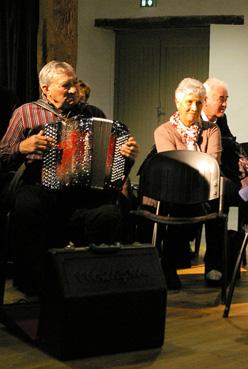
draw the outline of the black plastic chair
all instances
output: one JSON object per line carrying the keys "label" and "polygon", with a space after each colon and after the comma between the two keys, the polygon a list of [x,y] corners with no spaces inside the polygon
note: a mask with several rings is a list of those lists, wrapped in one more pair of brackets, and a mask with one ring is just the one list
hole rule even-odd
{"label": "black plastic chair", "polygon": [[[224,244],[223,251],[223,272],[221,294],[222,303],[225,303],[227,284],[227,215],[223,213],[223,203],[222,194],[223,186],[218,163],[213,157],[205,153],[194,151],[179,150],[175,151],[170,151],[159,153],[154,156],[147,162],[145,170],[146,171],[143,195],[154,199],[164,204],[187,205],[205,204],[209,201],[214,200],[218,201],[218,211],[198,216],[190,216],[178,217],[167,215],[159,215],[159,211],[155,214],[147,210],[139,209],[133,212],[136,216],[140,216],[153,221],[155,225],[161,224],[164,225],[182,225],[203,224],[208,221],[219,218],[223,220],[223,240]],[[156,226],[152,244],[156,246]]]}

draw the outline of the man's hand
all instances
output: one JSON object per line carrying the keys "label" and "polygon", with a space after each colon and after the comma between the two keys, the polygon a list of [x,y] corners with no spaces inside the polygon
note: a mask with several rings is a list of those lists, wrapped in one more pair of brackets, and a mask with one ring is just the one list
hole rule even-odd
{"label": "man's hand", "polygon": [[45,150],[53,144],[53,140],[51,137],[45,136],[44,135],[44,131],[42,130],[37,134],[33,135],[22,141],[19,146],[19,151],[23,154],[37,153],[45,151]]}
{"label": "man's hand", "polygon": [[124,144],[121,146],[120,151],[122,155],[129,158],[133,160],[135,160],[139,152],[139,146],[134,138],[135,137],[129,137],[128,141]]}

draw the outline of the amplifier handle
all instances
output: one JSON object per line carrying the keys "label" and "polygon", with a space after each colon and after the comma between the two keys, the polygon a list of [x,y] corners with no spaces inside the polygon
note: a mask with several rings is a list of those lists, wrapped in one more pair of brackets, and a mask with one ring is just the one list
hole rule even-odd
{"label": "amplifier handle", "polygon": [[90,247],[89,248],[92,252],[97,253],[106,254],[119,252],[121,249],[122,248],[121,245],[117,244],[118,245],[110,245],[104,244],[98,245],[92,244],[88,246]]}

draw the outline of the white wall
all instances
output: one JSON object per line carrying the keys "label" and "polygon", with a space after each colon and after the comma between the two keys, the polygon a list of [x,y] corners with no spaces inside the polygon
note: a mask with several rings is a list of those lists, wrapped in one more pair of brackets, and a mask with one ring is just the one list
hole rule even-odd
{"label": "white wall", "polygon": [[[79,11],[78,24],[78,61],[77,68],[78,76],[92,86],[91,103],[101,108],[109,118],[112,118],[113,109],[114,77],[115,36],[113,31],[94,27],[94,19],[99,18],[131,18],[163,16],[218,15],[244,15],[246,21],[248,13],[248,0],[157,0],[157,7],[140,9],[138,0],[78,0]],[[248,141],[248,130],[246,126],[246,107],[248,100],[248,24],[243,26],[229,25],[212,25],[210,37],[210,75],[223,80],[228,84],[230,98],[227,112],[229,124],[232,132],[239,141]]]}
{"label": "white wall", "polygon": [[216,77],[223,80],[228,84],[229,98],[227,113],[229,126],[232,132],[237,138],[238,142],[248,141],[248,123],[247,119],[248,91],[247,87],[248,79],[248,27],[246,26],[222,25],[224,26],[215,25],[211,26],[210,43],[210,69],[209,73],[211,77]]}

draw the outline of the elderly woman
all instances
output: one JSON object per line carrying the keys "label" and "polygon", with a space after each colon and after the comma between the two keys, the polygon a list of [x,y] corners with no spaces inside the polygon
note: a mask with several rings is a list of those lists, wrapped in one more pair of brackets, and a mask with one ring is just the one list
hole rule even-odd
{"label": "elderly woman", "polygon": [[158,152],[172,150],[195,150],[207,153],[213,156],[220,162],[221,150],[221,136],[217,125],[209,122],[203,122],[200,116],[203,103],[206,93],[204,86],[200,81],[190,78],[185,78],[178,86],[175,93],[175,101],[177,108],[177,112],[172,115],[169,121],[161,125],[155,130],[154,135],[156,147]]}
{"label": "elderly woman", "polygon": [[[177,110],[170,118],[168,122],[162,124],[155,130],[154,135],[156,148],[158,152],[173,150],[196,150],[210,154],[220,162],[221,150],[221,135],[218,126],[214,123],[202,121],[200,115],[206,92],[204,86],[200,81],[190,78],[185,78],[179,84],[175,92],[175,101]],[[177,257],[183,247],[189,249],[190,231],[178,232],[178,228],[171,226],[166,235],[166,241],[165,254],[162,259],[162,263],[167,281],[168,288],[173,289],[177,289],[181,287],[180,280],[176,273],[177,264]],[[221,253],[220,240],[217,239],[215,231],[213,238],[213,232],[209,232],[209,228],[221,226],[213,221],[206,225],[207,247],[205,258],[205,270],[206,280],[211,283],[211,281],[219,281],[221,278]],[[184,209],[179,209],[180,212],[187,211]],[[178,209],[174,210],[179,216]]]}

